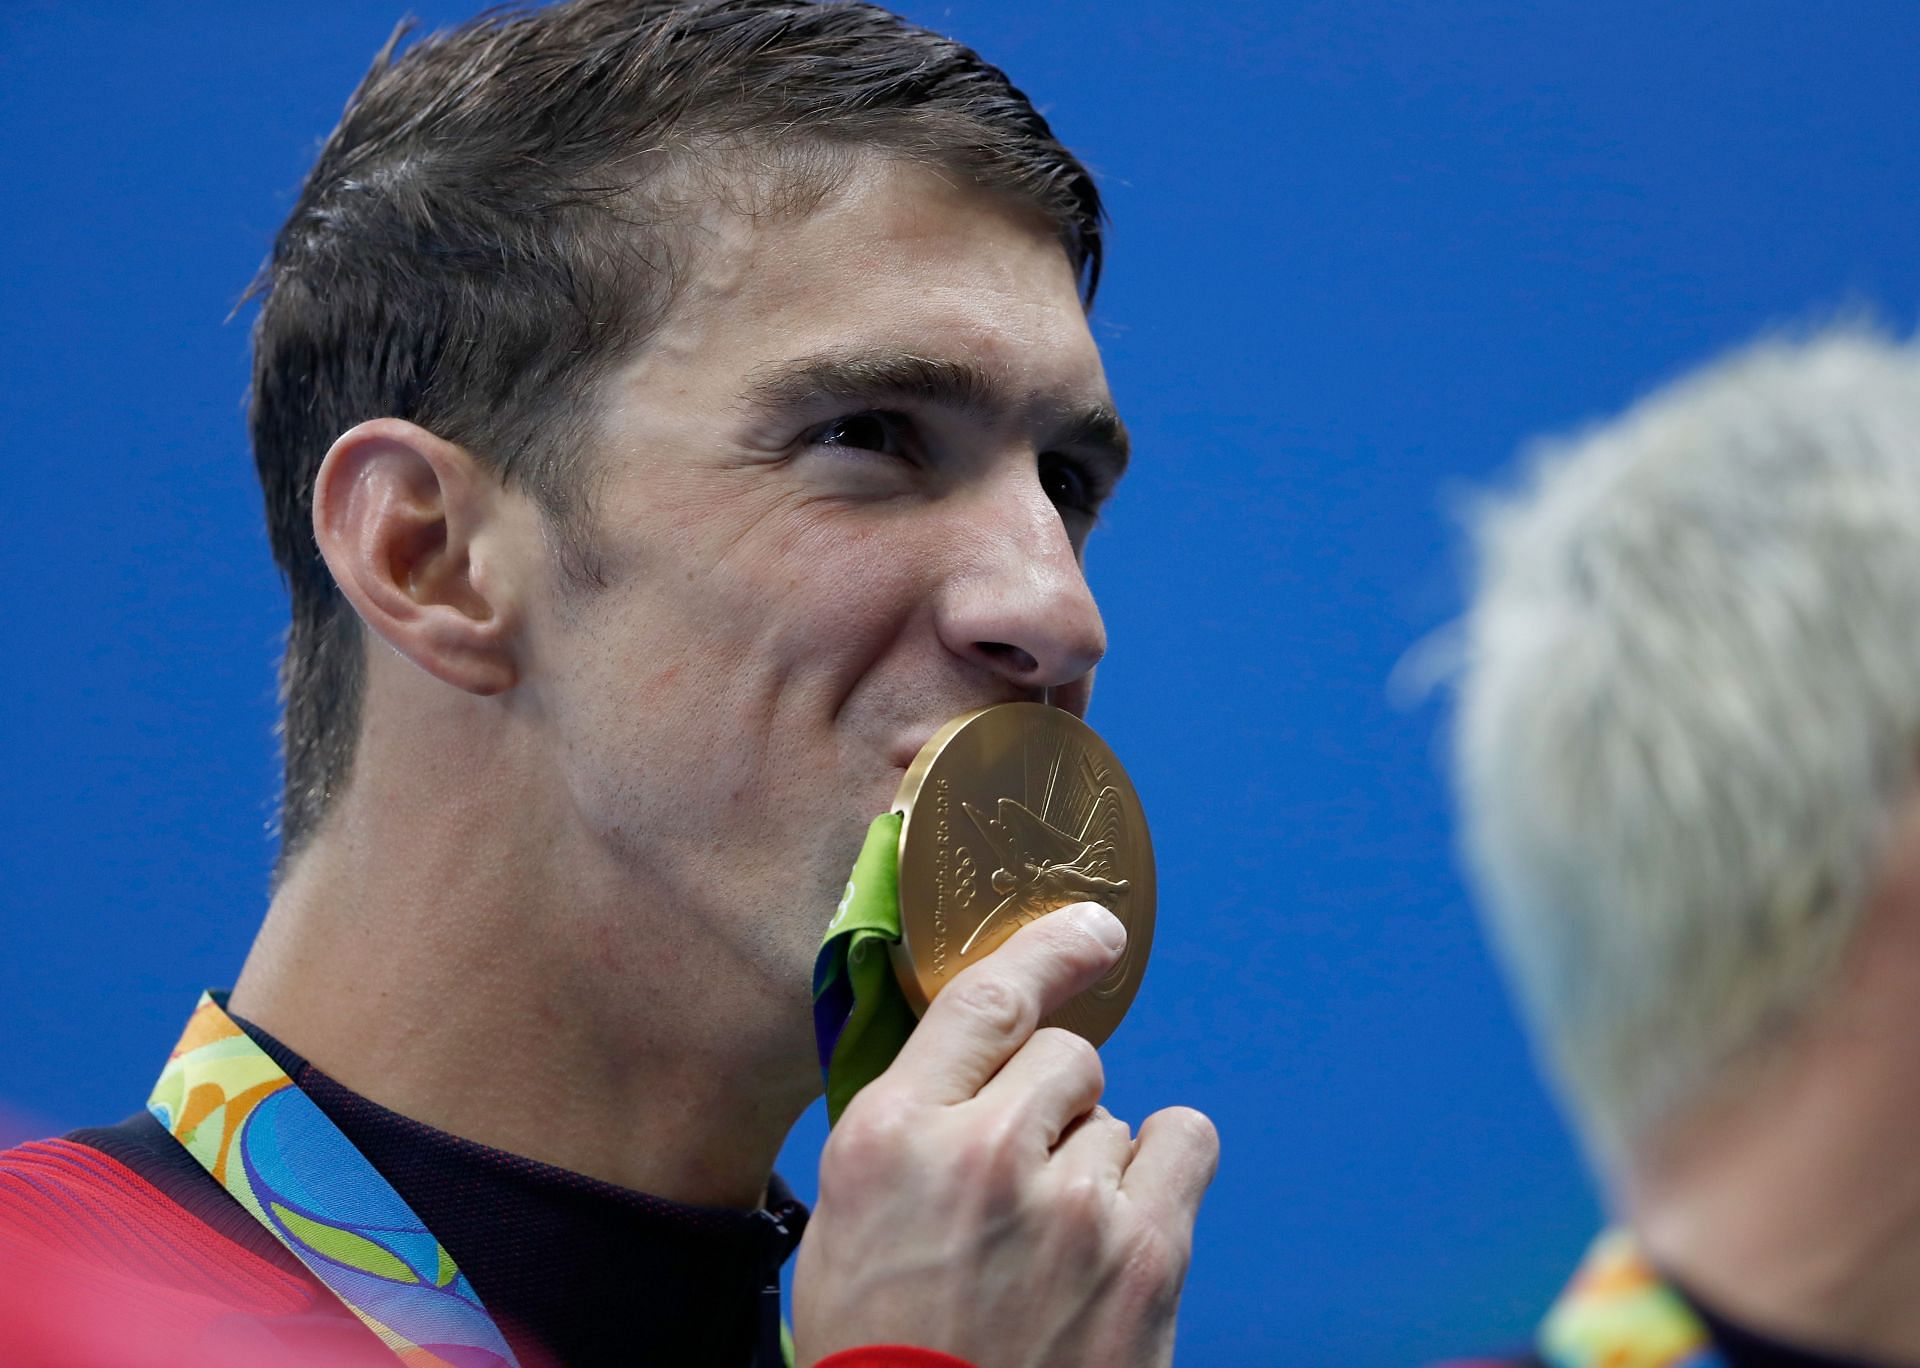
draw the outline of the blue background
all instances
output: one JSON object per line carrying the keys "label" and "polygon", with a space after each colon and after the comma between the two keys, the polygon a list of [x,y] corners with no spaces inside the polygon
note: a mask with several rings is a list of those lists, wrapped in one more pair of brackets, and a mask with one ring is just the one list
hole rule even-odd
{"label": "blue background", "polygon": [[[1096,330],[1141,455],[1092,557],[1114,643],[1094,718],[1130,765],[1156,824],[1165,898],[1154,967],[1133,1017],[1107,1050],[1115,1109],[1134,1116],[1176,1099],[1205,1108],[1225,1133],[1225,1166],[1203,1214],[1181,1345],[1188,1364],[1397,1365],[1519,1338],[1581,1250],[1596,1208],[1479,945],[1452,851],[1439,705],[1399,701],[1388,682],[1406,652],[1459,608],[1458,492],[1507,470],[1522,438],[1611,412],[1656,381],[1771,324],[1869,304],[1904,329],[1920,296],[1914,189],[1920,185],[1920,5],[1885,3],[1146,4],[981,2],[905,7],[1009,68],[1104,178],[1117,227]],[[7,672],[0,793],[0,1100],[11,1135],[120,1117],[136,1106],[198,988],[230,980],[263,907],[275,783],[273,667],[283,617],[243,435],[246,326],[223,321],[401,0],[290,6],[5,3],[0,8],[0,607]],[[822,1132],[816,1116],[797,1132],[784,1167],[806,1193]],[[466,5],[420,4],[431,25],[464,18]]]}

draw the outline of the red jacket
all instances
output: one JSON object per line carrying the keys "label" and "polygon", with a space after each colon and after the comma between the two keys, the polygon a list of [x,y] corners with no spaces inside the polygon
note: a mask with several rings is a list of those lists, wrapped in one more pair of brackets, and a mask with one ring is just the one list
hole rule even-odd
{"label": "red jacket", "polygon": [[[0,1152],[0,1337],[9,1363],[57,1368],[251,1368],[268,1362],[306,1368],[391,1368],[396,1356],[287,1254],[282,1261],[248,1249],[114,1158],[73,1140],[46,1140]],[[872,1346],[829,1356],[817,1368],[968,1368],[961,1359],[907,1346]]]}

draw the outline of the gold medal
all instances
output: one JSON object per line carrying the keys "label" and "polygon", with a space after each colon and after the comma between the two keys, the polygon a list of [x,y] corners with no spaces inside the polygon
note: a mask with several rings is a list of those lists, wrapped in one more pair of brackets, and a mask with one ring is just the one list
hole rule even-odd
{"label": "gold medal", "polygon": [[1087,900],[1108,907],[1128,928],[1128,943],[1121,959],[1103,979],[1052,1014],[1044,1024],[1071,1029],[1098,1046],[1112,1033],[1135,996],[1151,948],[1156,896],[1154,861],[1144,813],[1132,784],[1113,753],[1091,728],[1066,711],[1037,703],[1008,703],[968,713],[946,724],[923,747],[903,778],[894,806],[903,815],[898,864],[902,939],[891,951],[896,978],[917,1015],[957,973],[984,958],[1021,926],[1056,908]]}

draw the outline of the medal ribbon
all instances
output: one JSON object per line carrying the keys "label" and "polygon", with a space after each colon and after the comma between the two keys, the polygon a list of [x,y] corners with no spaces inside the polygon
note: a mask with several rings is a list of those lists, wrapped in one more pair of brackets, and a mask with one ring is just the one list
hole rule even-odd
{"label": "medal ribbon", "polygon": [[235,1024],[212,993],[204,993],[148,1100],[148,1109],[197,1162],[411,1368],[517,1368],[517,1360],[464,1274],[403,1199],[277,1063]]}
{"label": "medal ribbon", "polygon": [[898,890],[898,851],[903,818],[896,812],[874,818],[816,960],[813,991],[816,1040],[825,1085],[829,1122],[836,1123],[850,1099],[889,1066],[914,1028],[916,1018],[893,974],[889,949],[902,938]]}
{"label": "medal ribbon", "polygon": [[1676,1290],[1665,1283],[1626,1231],[1613,1229],[1598,1237],[1581,1266],[1540,1327],[1537,1346],[1541,1358],[1553,1368],[1726,1368],[1726,1361],[1715,1349],[1709,1331]]}

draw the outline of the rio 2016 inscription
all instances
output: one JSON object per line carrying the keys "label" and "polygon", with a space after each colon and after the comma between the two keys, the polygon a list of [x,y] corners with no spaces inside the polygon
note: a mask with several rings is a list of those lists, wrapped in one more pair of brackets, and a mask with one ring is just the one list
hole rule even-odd
{"label": "rio 2016 inscription", "polygon": [[931,972],[936,979],[943,979],[947,973],[947,946],[949,919],[949,877],[951,860],[950,781],[940,780],[935,787],[936,842],[936,891],[933,915],[933,936],[930,960]]}

